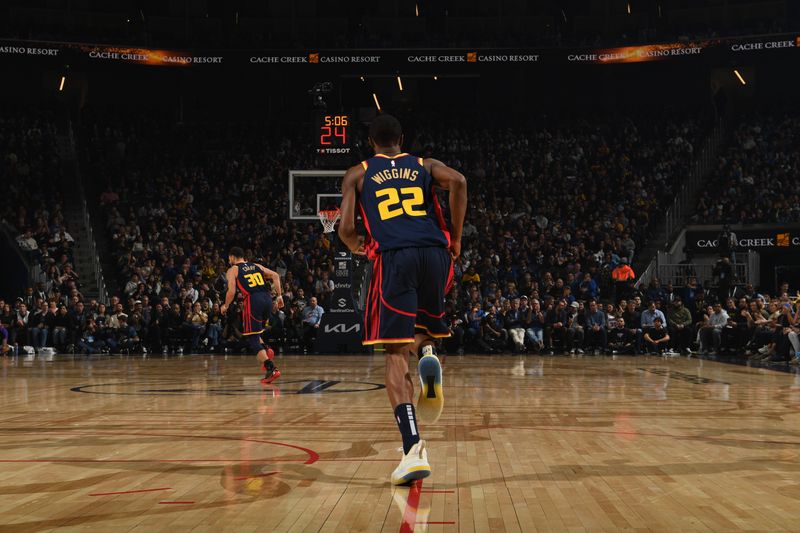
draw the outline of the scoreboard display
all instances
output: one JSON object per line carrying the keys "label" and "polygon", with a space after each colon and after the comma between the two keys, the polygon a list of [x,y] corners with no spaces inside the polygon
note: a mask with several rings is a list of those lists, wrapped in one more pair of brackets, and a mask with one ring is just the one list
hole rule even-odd
{"label": "scoreboard display", "polygon": [[351,150],[352,136],[353,130],[351,124],[351,119],[350,115],[344,114],[327,114],[318,116],[314,129],[316,153],[325,155],[330,154],[350,154]]}

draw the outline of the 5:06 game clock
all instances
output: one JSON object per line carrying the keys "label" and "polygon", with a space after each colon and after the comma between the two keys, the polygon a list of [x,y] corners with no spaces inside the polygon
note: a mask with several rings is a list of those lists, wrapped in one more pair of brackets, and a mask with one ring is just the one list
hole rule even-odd
{"label": "5:06 game clock", "polygon": [[346,114],[328,114],[324,115],[320,115],[315,125],[315,133],[316,137],[315,141],[316,151],[319,154],[349,154],[351,150],[351,117]]}

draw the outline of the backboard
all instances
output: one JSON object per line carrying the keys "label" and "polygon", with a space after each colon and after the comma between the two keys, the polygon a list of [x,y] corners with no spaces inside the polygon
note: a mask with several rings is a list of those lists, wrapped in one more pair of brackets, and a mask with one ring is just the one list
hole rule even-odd
{"label": "backboard", "polygon": [[323,209],[340,206],[341,200],[341,182],[346,170],[290,170],[288,177],[289,209],[290,219],[300,221],[319,222],[318,212]]}

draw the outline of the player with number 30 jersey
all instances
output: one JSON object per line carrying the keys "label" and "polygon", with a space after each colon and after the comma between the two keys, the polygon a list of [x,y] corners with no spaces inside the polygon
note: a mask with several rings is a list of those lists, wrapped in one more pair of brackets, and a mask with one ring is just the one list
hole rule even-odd
{"label": "player with number 30 jersey", "polygon": [[[239,247],[233,247],[229,253],[229,261],[230,267],[226,273],[227,287],[225,302],[221,308],[221,312],[224,316],[228,308],[233,301],[237,288],[243,295],[242,309],[243,335],[256,355],[266,373],[261,382],[270,383],[282,375],[273,363],[274,351],[262,343],[261,336],[265,329],[265,324],[272,307],[271,290],[276,290],[278,308],[283,308],[283,304],[280,277],[277,273],[257,263],[249,262],[244,259],[244,251]],[[267,280],[271,281],[272,289],[267,284]]]}

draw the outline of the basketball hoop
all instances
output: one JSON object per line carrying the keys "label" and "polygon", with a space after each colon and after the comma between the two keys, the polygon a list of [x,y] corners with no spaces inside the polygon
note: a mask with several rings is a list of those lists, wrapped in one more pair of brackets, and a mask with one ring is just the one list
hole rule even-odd
{"label": "basketball hoop", "polygon": [[339,208],[328,210],[322,210],[318,212],[319,219],[323,226],[323,233],[331,233],[335,231],[335,224],[339,221],[341,214]]}

